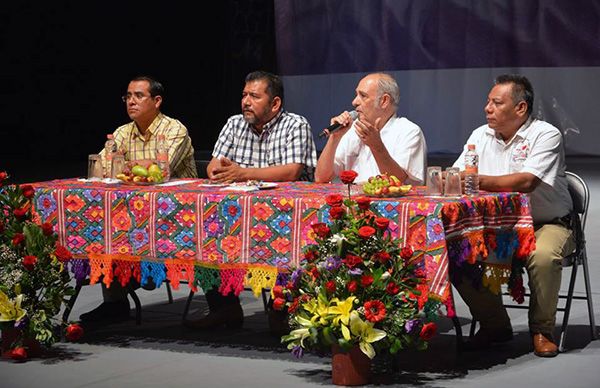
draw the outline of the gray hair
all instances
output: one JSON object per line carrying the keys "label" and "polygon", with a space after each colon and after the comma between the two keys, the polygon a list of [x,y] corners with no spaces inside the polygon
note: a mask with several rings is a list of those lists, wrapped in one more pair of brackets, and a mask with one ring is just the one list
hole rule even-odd
{"label": "gray hair", "polygon": [[395,79],[390,75],[386,73],[375,73],[379,75],[378,82],[378,99],[382,97],[384,94],[388,94],[392,100],[392,104],[396,110],[399,104],[400,94],[399,87]]}

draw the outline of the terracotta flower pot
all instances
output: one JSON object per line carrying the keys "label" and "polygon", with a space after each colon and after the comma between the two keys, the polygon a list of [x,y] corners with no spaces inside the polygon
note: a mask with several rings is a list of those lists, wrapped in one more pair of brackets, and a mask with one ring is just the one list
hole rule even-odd
{"label": "terracotta flower pot", "polygon": [[332,382],[336,385],[355,386],[369,384],[371,376],[371,359],[361,351],[359,347],[355,345],[351,350],[344,352],[339,346],[335,345],[332,348]]}
{"label": "terracotta flower pot", "polygon": [[[22,330],[11,327],[6,328],[2,328],[1,333],[1,353],[3,357],[9,357],[13,344],[21,338],[23,334]],[[30,338],[22,338],[21,344],[27,351],[28,358],[37,357],[41,356],[42,352],[42,347],[40,343],[36,339]]]}

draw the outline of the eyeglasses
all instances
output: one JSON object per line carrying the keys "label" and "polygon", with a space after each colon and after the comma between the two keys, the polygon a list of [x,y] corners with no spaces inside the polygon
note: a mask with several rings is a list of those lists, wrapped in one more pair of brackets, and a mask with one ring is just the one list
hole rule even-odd
{"label": "eyeglasses", "polygon": [[146,98],[152,98],[152,96],[145,95],[140,92],[135,92],[137,93],[123,95],[121,98],[123,102],[126,102],[131,99],[134,101],[139,103],[140,102]]}

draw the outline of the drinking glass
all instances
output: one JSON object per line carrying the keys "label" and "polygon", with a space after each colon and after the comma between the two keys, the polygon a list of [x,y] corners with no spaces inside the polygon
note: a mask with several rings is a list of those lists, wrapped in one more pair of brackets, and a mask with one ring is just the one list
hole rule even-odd
{"label": "drinking glass", "polygon": [[88,157],[88,179],[103,179],[103,167],[101,161],[101,156],[98,154],[90,154]]}
{"label": "drinking glass", "polygon": [[443,191],[443,185],[442,187],[443,182],[442,177],[442,168],[439,166],[431,166],[427,168],[426,184],[427,188],[427,195],[442,195]]}
{"label": "drinking glass", "polygon": [[457,167],[448,167],[446,170],[445,185],[444,192],[446,196],[462,196],[462,190],[460,173],[460,169]]}
{"label": "drinking glass", "polygon": [[114,154],[112,158],[112,169],[111,178],[116,179],[116,175],[123,173],[123,172],[125,168],[125,160],[124,155],[120,154]]}

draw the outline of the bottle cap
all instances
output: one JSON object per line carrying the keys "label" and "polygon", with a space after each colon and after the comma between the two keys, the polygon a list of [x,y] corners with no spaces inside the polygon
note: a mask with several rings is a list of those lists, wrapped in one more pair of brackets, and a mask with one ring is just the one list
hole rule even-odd
{"label": "bottle cap", "polygon": [[468,150],[475,150],[475,144],[468,144]]}

